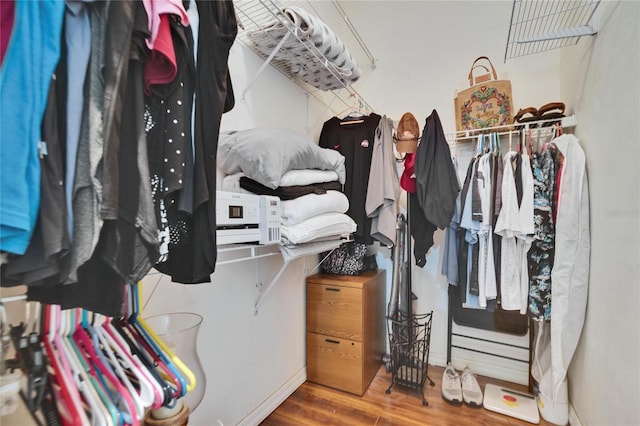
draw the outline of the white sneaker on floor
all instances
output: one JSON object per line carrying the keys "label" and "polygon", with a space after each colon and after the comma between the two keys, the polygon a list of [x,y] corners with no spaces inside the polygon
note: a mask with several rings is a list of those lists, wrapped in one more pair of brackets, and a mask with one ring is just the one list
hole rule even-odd
{"label": "white sneaker on floor", "polygon": [[443,373],[441,389],[441,393],[444,400],[452,404],[458,405],[463,403],[461,379],[459,375],[449,362]]}
{"label": "white sneaker on floor", "polygon": [[462,386],[462,394],[464,402],[468,405],[474,407],[481,407],[483,402],[483,394],[480,386],[474,373],[467,367],[463,371],[461,378]]}

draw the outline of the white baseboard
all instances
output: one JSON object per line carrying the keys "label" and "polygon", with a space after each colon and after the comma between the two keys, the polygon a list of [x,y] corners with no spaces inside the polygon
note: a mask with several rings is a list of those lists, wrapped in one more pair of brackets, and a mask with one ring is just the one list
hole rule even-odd
{"label": "white baseboard", "polygon": [[261,404],[243,419],[239,423],[239,425],[246,426],[255,426],[259,424],[267,417],[283,402],[299,387],[306,381],[307,376],[306,371],[306,367],[304,367],[296,373],[285,383],[273,393]]}
{"label": "white baseboard", "polygon": [[578,417],[572,404],[569,401],[569,425],[572,426],[582,426],[582,424]]}

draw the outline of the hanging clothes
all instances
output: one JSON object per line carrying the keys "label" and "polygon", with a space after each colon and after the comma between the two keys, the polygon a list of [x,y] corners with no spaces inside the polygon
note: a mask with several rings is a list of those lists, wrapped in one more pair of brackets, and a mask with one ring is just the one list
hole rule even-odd
{"label": "hanging clothes", "polygon": [[[447,277],[447,281],[449,285],[456,286],[460,285],[459,272],[459,243],[458,232],[460,223],[462,190],[461,190],[456,198],[455,209],[450,223],[446,230],[445,243],[443,253],[443,259],[442,263],[441,274]],[[457,158],[454,157],[453,161],[454,167],[457,171]]]}
{"label": "hanging clothes", "polygon": [[148,48],[152,50],[156,49],[155,44],[162,30],[163,24],[163,19],[172,16],[177,18],[183,26],[189,26],[189,18],[188,13],[181,0],[167,0],[163,1],[143,0],[143,4],[148,18],[148,27],[150,35],[146,40]]}
{"label": "hanging clothes", "polygon": [[104,133],[104,97],[105,89],[103,75],[105,63],[105,46],[108,25],[107,21],[108,3],[97,2],[87,5],[90,20],[91,38],[91,55],[86,78],[86,99],[75,166],[75,173],[71,203],[73,215],[73,237],[70,256],[63,269],[62,282],[77,282],[77,269],[90,258],[97,245],[103,222],[100,213],[102,194],[101,164],[103,159]]}
{"label": "hanging clothes", "polygon": [[[177,19],[168,19],[166,23],[166,33],[162,22],[155,46],[161,45],[161,41],[171,43],[171,49],[175,63],[175,74],[169,83],[160,83],[160,78],[147,79],[147,74],[150,70],[150,61],[145,64],[145,91],[149,93],[145,98],[145,116],[152,192],[159,231],[161,262],[167,261],[169,251],[169,244],[178,245],[187,243],[189,236],[187,232],[188,215],[192,213],[193,187],[186,184],[193,179],[193,160],[191,124],[193,95],[195,82],[195,66],[192,53],[193,43],[191,29],[180,24]],[[181,205],[181,199],[191,200]]]}
{"label": "hanging clothes", "polygon": [[[497,303],[500,304],[501,286],[500,276],[501,266],[501,255],[502,237],[495,233],[495,228],[502,206],[502,190],[503,168],[503,160],[501,146],[498,141],[497,150],[492,157],[493,171],[493,185],[492,198],[494,202],[492,213],[493,214],[492,223],[494,231],[492,235],[493,243],[493,251],[496,283]],[[500,308],[498,312],[503,312]]]}
{"label": "hanging clothes", "polygon": [[[65,73],[56,76],[43,126],[43,134],[51,140],[49,157],[44,151],[41,177],[61,184],[60,188],[42,183],[45,211],[38,222],[37,235],[27,247],[38,259],[46,257],[45,262],[31,262],[32,256],[14,257],[2,269],[2,284],[27,283],[27,299],[57,304],[64,308],[82,307],[105,315],[117,317],[123,314],[123,282],[135,282],[144,277],[160,257],[159,223],[163,223],[173,247],[165,247],[164,256],[170,260],[162,264],[176,282],[208,282],[215,265],[215,152],[221,114],[232,108],[235,103],[227,63],[229,49],[238,30],[232,2],[197,2],[200,39],[204,41],[197,52],[199,68],[194,67],[194,41],[184,13],[167,19],[161,17],[156,44],[171,42],[173,49],[175,79],[164,84],[162,71],[145,80],[145,69],[149,56],[150,23],[142,1],[124,0],[73,5],[71,12],[81,5],[89,16],[91,49],[86,76],[83,106],[72,186],[73,237],[69,242],[66,223],[66,208],[64,166],[60,156],[66,147],[54,142],[67,140],[67,93]],[[144,97],[146,87],[157,102]],[[194,119],[193,92],[198,94]],[[55,235],[50,232],[54,226],[65,235]],[[62,52],[66,44],[58,42]]]}
{"label": "hanging clothes", "polygon": [[[442,273],[454,281],[449,281],[450,285],[458,286],[457,295],[464,307],[491,311],[495,311],[499,296],[498,285],[500,271],[498,258],[500,237],[494,233],[495,225],[497,218],[496,193],[501,184],[496,182],[496,177],[502,174],[497,165],[503,163],[500,155],[500,143],[497,136],[480,134],[477,139],[474,156],[470,159],[463,186],[458,198],[456,208],[460,211],[453,217],[459,216],[458,223],[451,223],[447,233]],[[455,268],[448,266],[453,263]]]}
{"label": "hanging clothes", "polygon": [[15,20],[15,0],[7,0],[0,2],[0,67],[3,62],[9,41],[12,33]]}
{"label": "hanging clothes", "polygon": [[126,89],[126,77],[128,73],[129,61],[136,8],[134,2],[127,0],[119,2],[111,2],[109,7],[104,74],[104,127],[103,190],[100,214],[102,219],[116,219],[118,210],[119,169],[118,164],[118,153],[120,148],[121,122],[123,107],[123,99]]}
{"label": "hanging clothes", "polygon": [[[502,195],[502,207],[496,224],[495,233],[502,236],[501,257],[501,274],[500,278],[502,310],[519,310],[522,315],[527,312],[529,287],[527,260],[527,253],[530,247],[534,231],[533,214],[533,181],[529,158],[526,153],[520,154],[512,151],[505,154],[503,166]],[[515,164],[518,169],[513,169]],[[518,189],[519,185],[522,189]]]}
{"label": "hanging clothes", "polygon": [[461,257],[464,276],[463,287],[460,289],[465,292],[462,298],[464,307],[471,308],[480,308],[478,297],[479,293],[478,268],[479,256],[479,243],[478,234],[481,227],[480,216],[473,216],[473,205],[472,201],[474,189],[476,185],[476,177],[479,164],[479,157],[475,156],[470,162],[463,188],[464,197],[461,201],[462,210],[460,224],[462,239],[460,246],[464,252]]}
{"label": "hanging clothes", "polygon": [[[433,110],[430,116],[426,120],[421,140],[416,153],[415,165],[416,183],[416,196],[421,214],[417,214],[410,218],[412,233],[414,229],[424,228],[426,232],[415,234],[416,242],[414,249],[414,254],[417,266],[422,267],[426,264],[426,253],[433,244],[433,232],[436,228],[445,229],[449,224],[454,213],[456,198],[460,189],[456,173],[451,160],[451,155],[437,111]],[[423,226],[425,222],[432,224]]]}
{"label": "hanging clothes", "polygon": [[398,213],[399,181],[396,169],[395,157],[393,153],[393,121],[389,118],[382,116],[375,133],[365,206],[366,215],[371,219],[371,236],[382,244],[390,247],[394,245],[395,238],[396,218]]}
{"label": "hanging clothes", "polygon": [[[104,124],[105,140],[103,164],[103,193],[101,214],[106,214],[95,249],[84,263],[78,266],[75,282],[65,284],[65,273],[55,281],[52,277],[39,285],[30,285],[27,294],[29,300],[59,304],[64,308],[81,307],[110,316],[121,316],[123,312],[123,280],[137,281],[146,275],[158,257],[155,218],[151,196],[144,128],[144,109],[142,67],[144,60],[144,40],[148,33],[146,15],[141,3],[130,1],[119,1],[109,3],[109,8],[106,47],[105,74],[105,119]],[[117,53],[111,50],[114,42],[123,43]],[[122,77],[115,67],[126,68],[126,76]],[[113,101],[107,94],[116,94],[120,98]],[[107,196],[107,174],[111,175],[109,189]]]}
{"label": "hanging clothes", "polygon": [[492,192],[492,173],[491,164],[493,153],[488,153],[481,156],[478,162],[478,192],[480,200],[481,214],[481,225],[478,231],[478,286],[479,290],[478,295],[479,306],[482,308],[487,308],[487,300],[495,300],[497,295],[495,265],[494,264],[492,212],[493,203]]}
{"label": "hanging clothes", "polygon": [[148,52],[144,41],[149,37],[147,15],[141,3],[134,2],[134,17],[128,68],[126,79],[126,89],[124,93],[120,132],[120,148],[118,154],[117,201],[114,205],[115,218],[105,218],[101,237],[104,244],[100,257],[127,282],[136,282],[144,277],[159,258],[159,250],[158,233],[152,197],[144,118],[144,84],[143,71]]}
{"label": "hanging clothes", "polygon": [[[540,389],[555,402],[558,395],[558,391],[565,377],[580,337],[585,318],[588,290],[590,247],[589,220],[589,196],[585,154],[576,137],[570,134],[565,134],[552,141],[563,157],[562,170],[559,177],[557,216],[555,224],[555,252],[553,269],[551,273],[552,289],[552,310],[550,322],[541,322],[541,327],[550,327],[550,331],[541,337],[541,341],[534,352],[537,368],[532,371],[533,377],[539,382],[547,383],[550,388]],[[550,351],[550,356],[544,356],[545,350]]]}
{"label": "hanging clothes", "polygon": [[65,145],[66,159],[66,171],[65,184],[68,218],[69,235],[73,236],[73,196],[78,153],[85,101],[84,94],[85,79],[88,71],[88,66],[92,48],[92,34],[89,13],[89,1],[66,1],[64,28],[65,30],[64,38],[67,54],[67,76],[66,141]]}
{"label": "hanging clothes", "polygon": [[426,120],[421,140],[416,153],[416,174],[418,199],[423,210],[425,218],[441,229],[445,229],[452,217],[455,207],[455,200],[460,189],[455,169],[451,160],[451,155],[448,143],[447,143],[437,111],[433,110],[431,114]]}
{"label": "hanging clothes", "polygon": [[9,257],[10,261],[2,267],[1,283],[4,287],[20,285],[35,285],[51,276],[57,280],[62,260],[68,253],[70,246],[66,215],[66,208],[64,186],[59,183],[64,181],[64,170],[62,157],[63,141],[60,132],[59,122],[58,94],[64,92],[66,85],[62,76],[62,66],[59,65],[50,85],[48,98],[42,124],[42,140],[46,142],[47,148],[47,155],[43,155],[41,160],[41,199],[38,217],[29,245],[24,255],[13,255]]}
{"label": "hanging clothes", "polygon": [[555,228],[553,220],[552,203],[556,178],[555,162],[550,149],[547,149],[541,153],[533,153],[532,158],[532,168],[534,180],[534,220],[535,230],[534,239],[528,254],[528,271],[530,280],[529,295],[529,312],[531,316],[538,319],[549,320],[551,316],[551,274],[553,267],[555,244]]}
{"label": "hanging clothes", "polygon": [[458,196],[460,205],[458,215],[458,228],[456,232],[457,237],[458,257],[458,274],[460,299],[463,304],[467,302],[466,296],[468,292],[467,290],[469,274],[469,267],[468,263],[469,251],[469,242],[467,239],[467,229],[462,226],[462,218],[465,211],[468,207],[467,199],[469,191],[470,182],[474,171],[476,157],[472,157],[470,161],[466,173],[462,188]]}
{"label": "hanging clothes", "polygon": [[0,191],[2,195],[0,206],[0,251],[23,255],[29,244],[37,219],[40,203],[40,169],[39,150],[43,149],[40,128],[47,101],[52,76],[60,55],[60,44],[65,4],[55,0],[37,2],[25,1],[16,2],[14,24],[0,72],[0,112],[4,125],[0,126],[0,138],[2,142],[2,155],[0,159]]}
{"label": "hanging clothes", "polygon": [[235,39],[238,30],[234,7],[231,0],[210,2],[206,1],[196,1],[198,12],[197,54],[195,80],[194,133],[194,163],[193,214],[189,217],[185,217],[183,222],[186,244],[170,245],[167,261],[155,265],[156,269],[171,276],[173,281],[186,284],[207,282],[211,281],[210,275],[214,272],[217,257],[216,238],[216,163],[219,132],[222,114],[231,110],[236,103],[228,67],[229,50]]}
{"label": "hanging clothes", "polygon": [[376,130],[382,117],[374,112],[369,115],[355,118],[348,117],[344,119],[333,117],[325,122],[321,131],[319,142],[319,147],[337,150],[345,157],[345,165],[346,177],[343,191],[349,200],[349,209],[346,214],[352,218],[357,224],[357,229],[354,235],[355,241],[369,245],[374,243],[371,234],[371,224],[372,220],[367,214],[365,208]]}

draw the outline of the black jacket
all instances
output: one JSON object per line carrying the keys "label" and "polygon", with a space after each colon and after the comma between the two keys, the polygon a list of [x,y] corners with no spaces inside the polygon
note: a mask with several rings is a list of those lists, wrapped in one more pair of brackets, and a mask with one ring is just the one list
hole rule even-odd
{"label": "black jacket", "polygon": [[457,194],[460,188],[456,172],[452,160],[450,151],[437,113],[434,109],[432,114],[427,118],[419,146],[416,153],[415,165],[416,183],[416,198],[420,208],[411,209],[414,213],[411,218],[412,224],[412,234],[416,240],[414,251],[417,266],[424,266],[424,256],[433,243],[433,233],[436,228],[445,229],[449,224],[454,213]]}

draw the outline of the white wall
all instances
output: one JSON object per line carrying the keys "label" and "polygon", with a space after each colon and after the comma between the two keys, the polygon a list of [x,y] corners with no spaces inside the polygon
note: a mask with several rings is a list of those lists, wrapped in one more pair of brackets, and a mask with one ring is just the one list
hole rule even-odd
{"label": "white wall", "polygon": [[563,99],[576,111],[579,123],[575,133],[585,150],[590,190],[591,262],[588,309],[582,337],[569,371],[569,396],[579,420],[585,425],[636,425],[640,420],[640,260],[640,134],[638,127],[640,112],[640,2],[603,2],[596,17],[598,35],[564,51],[560,70]]}

